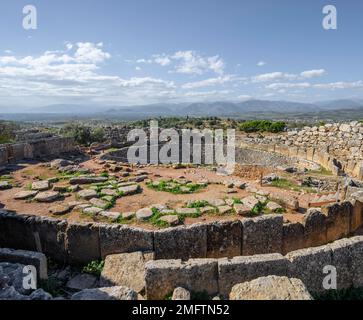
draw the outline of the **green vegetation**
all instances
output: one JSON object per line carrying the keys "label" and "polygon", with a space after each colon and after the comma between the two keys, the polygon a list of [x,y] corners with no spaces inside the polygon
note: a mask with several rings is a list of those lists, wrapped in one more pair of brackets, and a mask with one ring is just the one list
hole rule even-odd
{"label": "green vegetation", "polygon": [[104,130],[100,127],[91,127],[81,124],[72,123],[64,126],[60,131],[63,136],[70,137],[74,138],[77,143],[81,145],[88,146],[95,142],[105,142],[105,135]]}
{"label": "green vegetation", "polygon": [[0,144],[9,143],[10,143],[14,142],[15,136],[15,131],[21,128],[20,127],[17,123],[6,121],[1,121],[0,119]]}
{"label": "green vegetation", "polygon": [[299,186],[293,182],[287,179],[282,178],[278,179],[277,179],[271,182],[271,186],[283,189],[290,190],[294,191],[299,192],[303,191],[309,193],[317,193],[315,192],[317,191],[310,187],[307,187]]}
{"label": "green vegetation", "polygon": [[317,170],[309,170],[308,173],[313,174],[315,174],[327,176],[331,176],[334,174],[331,171],[323,167],[319,167],[321,168]]}
{"label": "green vegetation", "polygon": [[209,204],[209,202],[204,200],[197,200],[199,201],[194,201],[192,204],[188,205],[188,208],[195,208],[197,209],[208,206]]}
{"label": "green vegetation", "polygon": [[196,192],[201,189],[205,188],[205,186],[206,185],[189,183],[184,185],[175,180],[171,180],[167,181],[159,181],[158,183],[152,182],[148,183],[147,186],[151,189],[155,190],[156,191],[168,192],[174,194],[190,194]]}
{"label": "green vegetation", "polygon": [[101,260],[97,261],[93,261],[86,265],[83,269],[83,273],[86,273],[94,275],[98,277],[100,277],[101,274],[104,267],[105,261]]}
{"label": "green vegetation", "polygon": [[153,225],[160,228],[165,228],[171,226],[166,222],[159,219],[164,215],[157,209],[155,208],[152,208],[153,216],[147,221],[149,222]]}
{"label": "green vegetation", "polygon": [[252,209],[250,214],[255,216],[260,215],[266,211],[266,208],[267,202],[263,202],[259,201]]}
{"label": "green vegetation", "polygon": [[253,120],[251,121],[247,121],[241,124],[240,126],[240,130],[248,133],[257,132],[267,132],[276,133],[283,132],[286,128],[286,123],[281,121],[276,122],[265,120]]}

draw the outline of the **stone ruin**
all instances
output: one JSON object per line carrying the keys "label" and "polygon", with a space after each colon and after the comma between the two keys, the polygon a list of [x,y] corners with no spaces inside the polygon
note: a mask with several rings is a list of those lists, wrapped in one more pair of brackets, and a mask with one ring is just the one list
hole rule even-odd
{"label": "stone ruin", "polygon": [[[312,299],[311,294],[323,293],[324,266],[331,265],[336,267],[338,275],[338,289],[363,288],[363,237],[355,235],[363,226],[363,190],[350,194],[347,201],[308,210],[302,223],[285,223],[281,214],[274,214],[232,221],[203,222],[189,226],[182,226],[160,230],[151,230],[125,225],[114,225],[99,223],[81,223],[51,218],[17,214],[0,210],[0,248],[6,248],[0,250],[0,299],[53,299],[50,295],[41,289],[31,292],[24,292],[15,278],[6,281],[8,273],[19,274],[23,265],[35,265],[40,281],[48,278],[46,257],[70,266],[83,266],[93,261],[104,260],[105,264],[99,280],[84,273],[70,279],[63,274],[71,271],[60,270],[56,275],[67,279],[67,285],[76,291],[70,298],[75,300],[100,299],[123,300],[162,299],[189,300],[193,294],[204,294],[210,298],[238,300],[251,299]],[[267,165],[291,165],[296,158],[309,164],[316,162],[339,174],[346,173],[359,179],[362,160],[362,126],[356,122],[348,125],[328,125],[318,128],[306,128],[302,131],[267,137],[245,136],[241,138],[241,159],[248,161],[258,158]],[[64,146],[58,150],[73,151],[72,142],[46,139],[34,144],[27,142],[33,149],[33,156],[38,153],[38,146],[43,146],[51,156],[54,146]],[[357,143],[346,143],[348,137],[357,139]],[[275,155],[261,158],[260,151]],[[20,151],[15,159],[28,158]],[[11,162],[12,157],[3,163]]]}

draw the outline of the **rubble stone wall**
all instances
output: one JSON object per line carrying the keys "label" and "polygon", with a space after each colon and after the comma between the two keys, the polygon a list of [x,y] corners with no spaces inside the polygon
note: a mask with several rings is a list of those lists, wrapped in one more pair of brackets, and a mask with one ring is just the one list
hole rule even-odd
{"label": "rubble stone wall", "polygon": [[239,137],[240,141],[239,147],[255,150],[263,150],[267,152],[279,154],[291,157],[315,162],[328,169],[337,175],[344,172],[353,177],[363,180],[363,123],[353,122],[348,124],[328,124],[318,127],[305,127],[301,130],[291,131],[281,134],[271,135],[251,134]]}
{"label": "rubble stone wall", "polygon": [[56,260],[73,264],[85,264],[91,261],[100,259],[112,254],[140,251],[154,251],[156,260],[165,259],[181,259],[185,261],[192,258],[218,258],[276,253],[286,254],[288,252],[309,247],[316,247],[349,236],[362,226],[363,216],[363,198],[358,198],[353,201],[354,205],[350,202],[325,206],[322,211],[312,210],[306,215],[303,223],[284,224],[282,215],[267,215],[255,218],[248,218],[240,220],[208,223],[200,223],[192,225],[153,231],[124,225],[111,225],[95,223],[70,223],[65,220],[17,214],[5,211],[0,211],[0,247],[42,252]]}
{"label": "rubble stone wall", "polygon": [[49,138],[21,143],[0,145],[0,166],[3,166],[9,163],[20,161],[24,159],[33,159],[52,156],[57,156],[63,153],[72,152],[76,150],[76,146],[74,140],[71,138],[53,137]]}

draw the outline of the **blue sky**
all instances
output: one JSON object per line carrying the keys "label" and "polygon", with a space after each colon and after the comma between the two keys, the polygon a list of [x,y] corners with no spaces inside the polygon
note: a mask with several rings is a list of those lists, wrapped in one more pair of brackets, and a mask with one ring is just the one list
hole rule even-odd
{"label": "blue sky", "polygon": [[[30,107],[62,103],[109,105],[132,105],[165,102],[175,102],[259,99],[310,101],[346,98],[363,98],[363,2],[359,0],[263,0],[64,0],[60,1],[40,0],[2,0],[0,6],[0,105],[2,109],[15,106]],[[338,14],[338,30],[325,30],[322,26],[324,5],[335,4]],[[38,30],[26,30],[22,28],[23,6],[33,4],[37,8]]]}

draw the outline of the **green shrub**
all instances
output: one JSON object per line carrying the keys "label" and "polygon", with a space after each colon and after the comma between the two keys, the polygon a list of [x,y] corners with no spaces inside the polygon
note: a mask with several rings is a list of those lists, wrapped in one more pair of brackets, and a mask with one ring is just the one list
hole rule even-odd
{"label": "green shrub", "polygon": [[247,121],[242,123],[240,126],[240,130],[248,133],[259,132],[267,132],[276,133],[283,132],[286,128],[286,123],[280,121],[274,122],[266,120],[250,120],[252,121]]}
{"label": "green shrub", "polygon": [[84,267],[82,271],[85,273],[91,274],[99,277],[100,276],[102,272],[104,267],[105,261],[101,260],[99,261],[93,261],[88,264]]}

